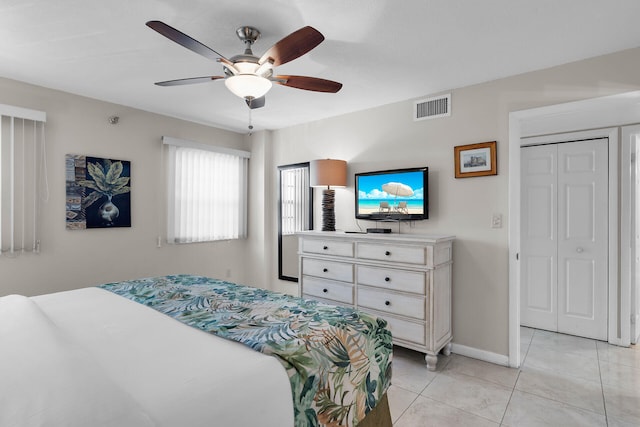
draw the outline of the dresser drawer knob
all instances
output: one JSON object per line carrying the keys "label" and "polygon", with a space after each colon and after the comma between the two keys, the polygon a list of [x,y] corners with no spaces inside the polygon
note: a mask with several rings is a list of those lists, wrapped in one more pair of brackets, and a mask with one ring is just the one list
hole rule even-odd
{"label": "dresser drawer knob", "polygon": [[389,251],[385,251],[385,255],[388,256],[392,255],[391,254],[391,252]]}
{"label": "dresser drawer knob", "polygon": [[328,250],[328,246],[323,246],[323,250]]}
{"label": "dresser drawer knob", "polygon": [[386,300],[384,304],[387,306],[390,306],[391,304],[391,302],[387,300],[387,302]]}
{"label": "dresser drawer knob", "polygon": [[328,272],[328,269],[327,268],[323,268],[323,272],[326,272],[324,273]]}
{"label": "dresser drawer knob", "polygon": [[390,280],[390,277],[385,277],[385,282],[390,282],[391,278]]}
{"label": "dresser drawer knob", "polygon": [[323,290],[323,293],[327,293],[328,291],[327,287],[326,289],[325,287]]}

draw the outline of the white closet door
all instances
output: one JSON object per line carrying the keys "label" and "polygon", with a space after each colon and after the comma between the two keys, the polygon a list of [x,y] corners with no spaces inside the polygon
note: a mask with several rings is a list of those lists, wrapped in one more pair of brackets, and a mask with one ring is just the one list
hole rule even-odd
{"label": "white closet door", "polygon": [[521,325],[603,340],[607,340],[608,280],[608,140],[601,139],[551,145],[545,145],[521,148],[522,175],[521,294]]}
{"label": "white closet door", "polygon": [[608,148],[606,139],[558,144],[558,311],[558,332],[603,340],[607,340],[608,286]]}
{"label": "white closet door", "polygon": [[522,225],[521,246],[521,325],[548,330],[557,330],[557,204],[557,147],[553,145],[540,145],[542,146],[522,147],[521,154],[522,187],[521,194],[521,221]]}

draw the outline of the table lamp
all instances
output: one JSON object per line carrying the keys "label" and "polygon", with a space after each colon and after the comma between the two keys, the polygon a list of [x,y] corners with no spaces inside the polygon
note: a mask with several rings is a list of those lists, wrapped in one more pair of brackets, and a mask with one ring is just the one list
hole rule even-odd
{"label": "table lamp", "polygon": [[347,161],[331,159],[315,160],[310,162],[310,185],[313,187],[327,187],[323,189],[322,210],[322,231],[335,231],[335,213],[334,209],[335,199],[335,191],[330,187],[345,187],[347,180]]}

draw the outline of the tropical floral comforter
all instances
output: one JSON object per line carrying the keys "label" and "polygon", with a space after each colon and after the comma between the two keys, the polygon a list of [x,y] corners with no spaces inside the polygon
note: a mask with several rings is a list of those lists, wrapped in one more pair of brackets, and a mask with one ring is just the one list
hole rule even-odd
{"label": "tropical floral comforter", "polygon": [[385,321],[353,309],[328,305],[312,300],[306,300],[266,290],[244,286],[205,277],[186,275],[175,275],[105,284],[101,288],[155,309],[193,327],[242,343],[256,350],[276,357],[286,369],[291,384],[296,427],[319,426],[356,426],[377,404],[389,387],[391,378],[392,338]]}

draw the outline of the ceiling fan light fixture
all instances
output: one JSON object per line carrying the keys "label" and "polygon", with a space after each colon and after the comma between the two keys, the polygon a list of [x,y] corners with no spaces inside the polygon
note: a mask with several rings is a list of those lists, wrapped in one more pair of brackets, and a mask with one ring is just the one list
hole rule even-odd
{"label": "ceiling fan light fixture", "polygon": [[265,95],[272,88],[272,82],[266,78],[252,74],[240,74],[225,78],[225,85],[232,93],[241,98],[248,99],[246,98],[256,99]]}

